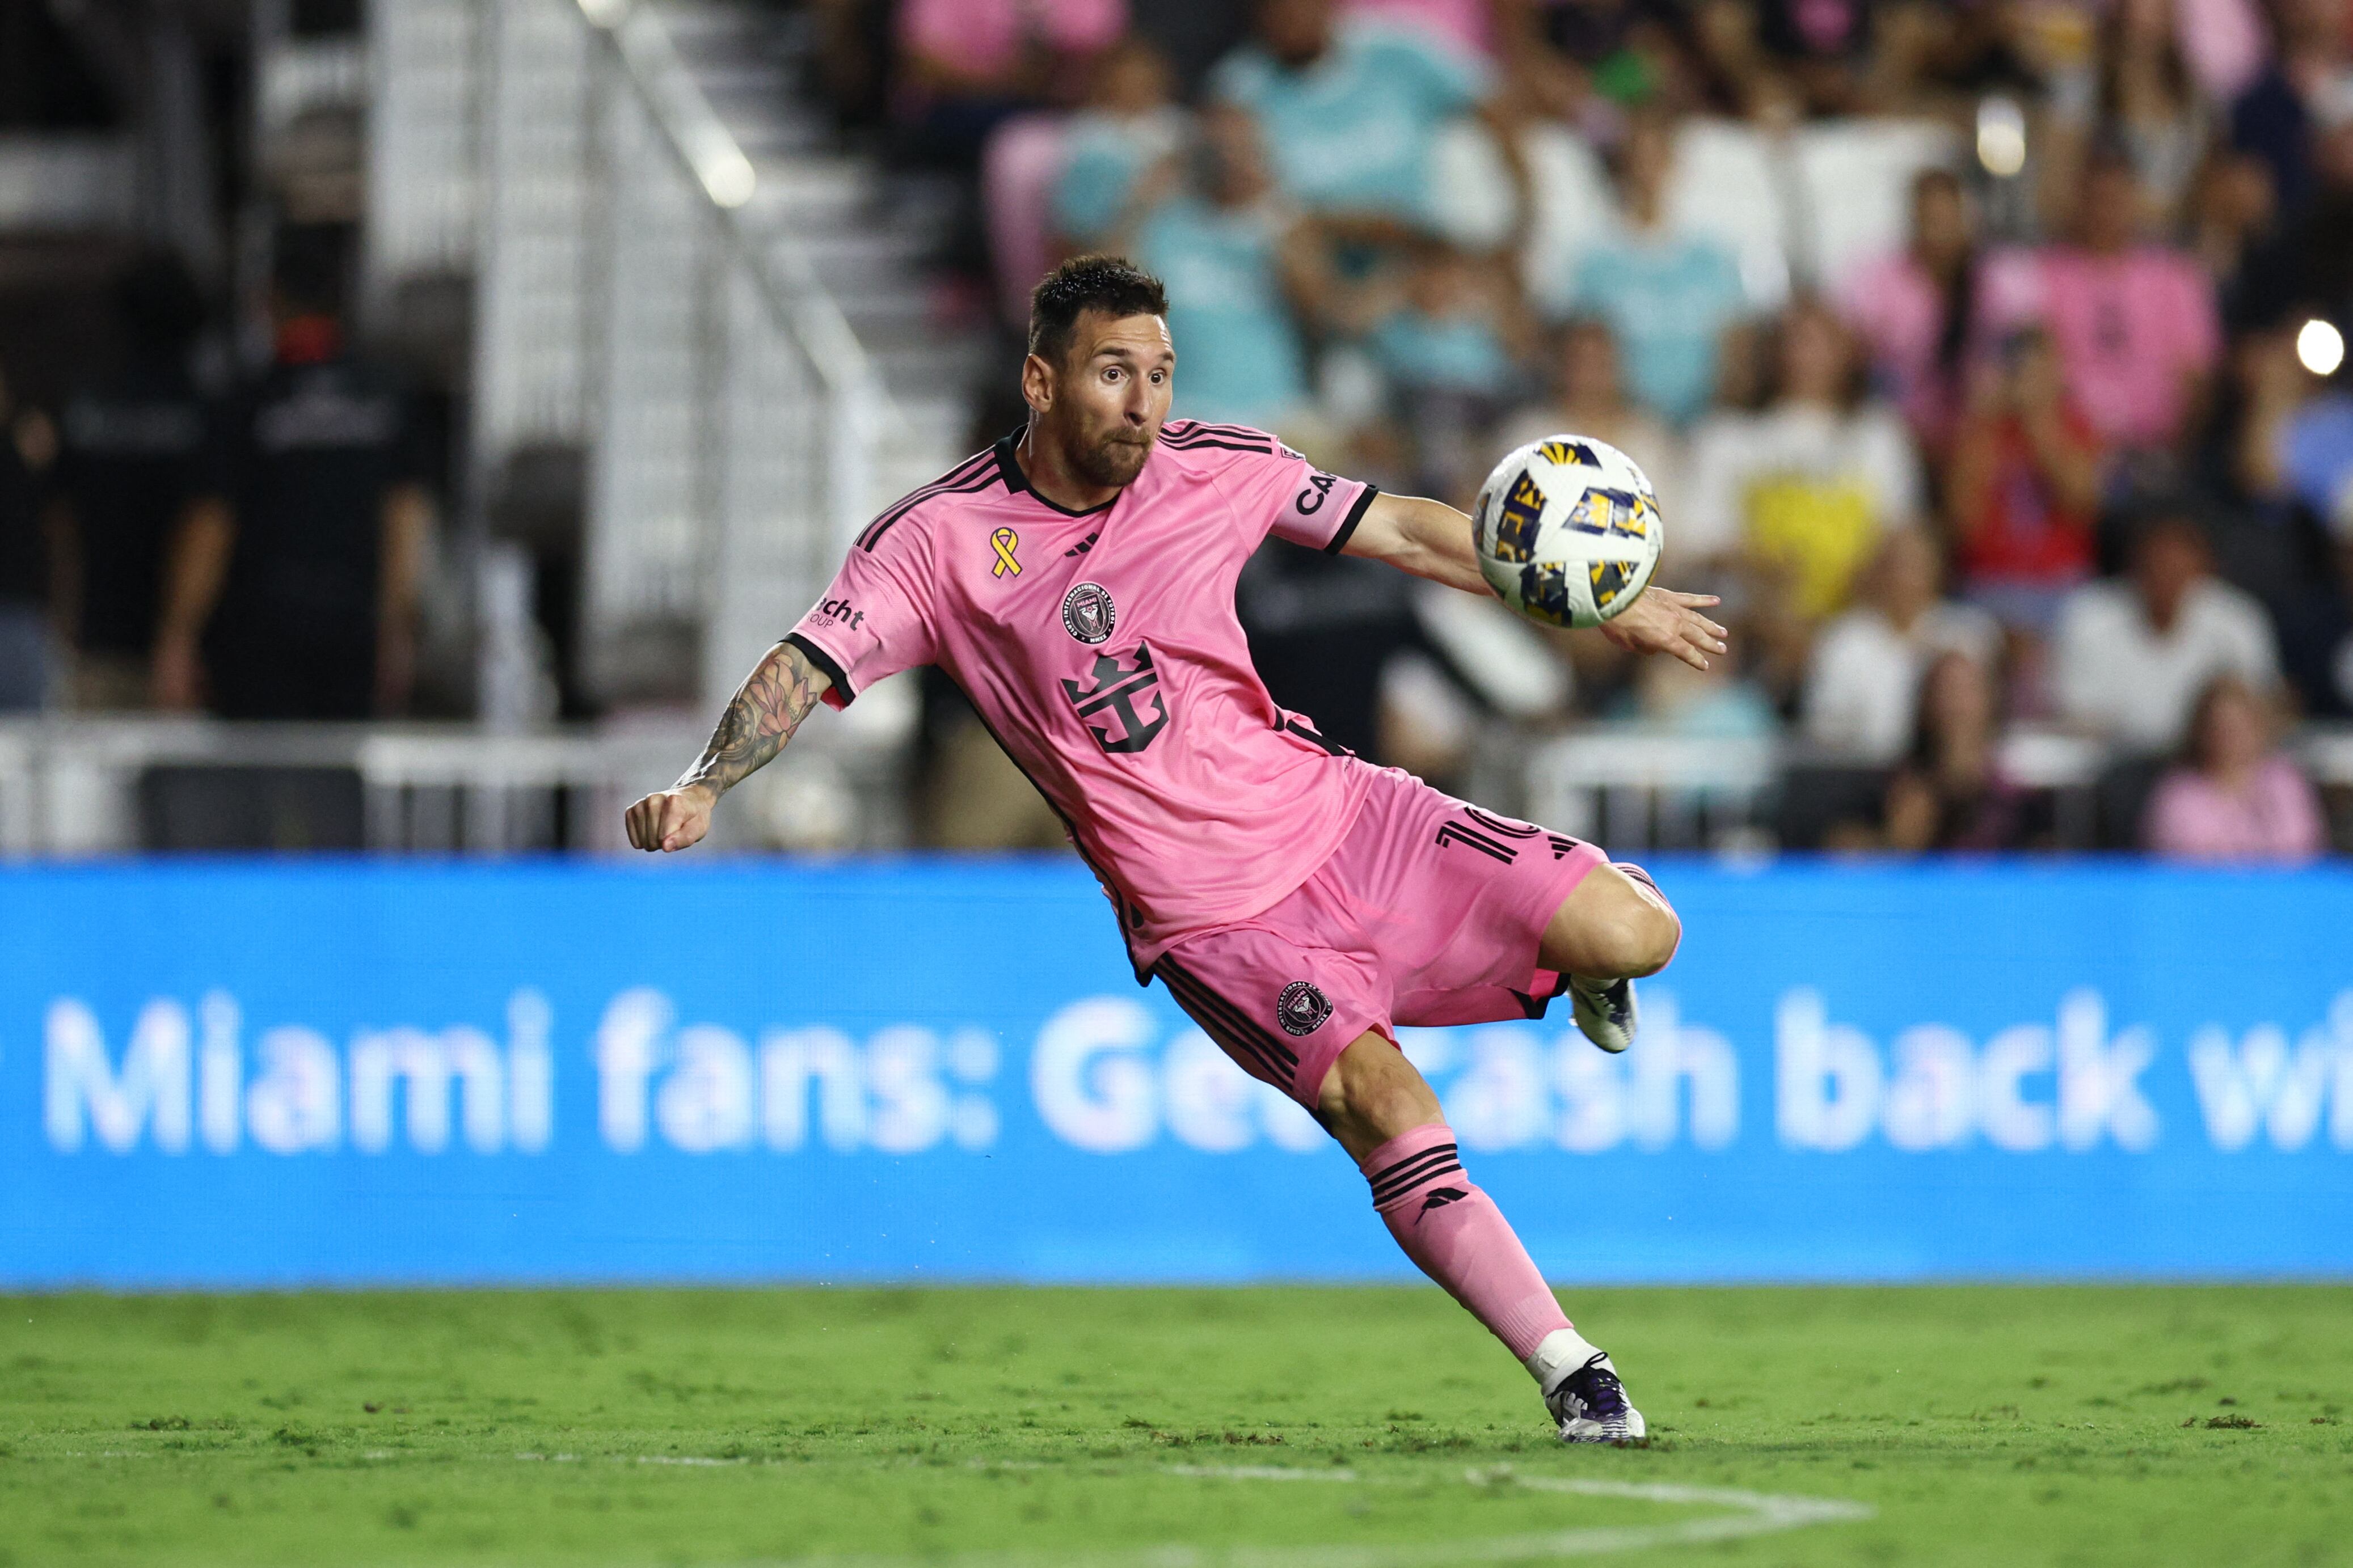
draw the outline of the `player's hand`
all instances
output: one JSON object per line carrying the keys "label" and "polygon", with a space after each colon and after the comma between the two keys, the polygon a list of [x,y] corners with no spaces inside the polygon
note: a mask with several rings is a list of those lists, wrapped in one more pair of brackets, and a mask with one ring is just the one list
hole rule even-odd
{"label": "player's hand", "polygon": [[706,836],[716,796],[700,785],[659,792],[641,798],[628,809],[626,819],[629,841],[634,847],[649,852],[684,850]]}
{"label": "player's hand", "polygon": [[1667,653],[1701,670],[1709,668],[1709,655],[1727,652],[1726,630],[1700,613],[1701,608],[1721,603],[1716,595],[1684,594],[1653,586],[1646,588],[1635,603],[1599,628],[1614,644],[1633,653]]}

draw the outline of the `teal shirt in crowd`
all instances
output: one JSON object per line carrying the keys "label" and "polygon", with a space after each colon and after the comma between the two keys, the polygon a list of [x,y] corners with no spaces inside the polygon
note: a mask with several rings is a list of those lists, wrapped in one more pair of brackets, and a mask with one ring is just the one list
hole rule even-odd
{"label": "teal shirt in crowd", "polygon": [[1169,329],[1178,358],[1171,413],[1179,416],[1268,426],[1307,397],[1304,353],[1281,286],[1277,252],[1280,237],[1263,208],[1219,209],[1192,196],[1165,203],[1145,218],[1136,236],[1137,261],[1160,278],[1167,292]]}
{"label": "teal shirt in crowd", "polygon": [[1405,217],[1420,217],[1427,207],[1427,160],[1437,128],[1482,97],[1487,85],[1480,64],[1420,37],[1361,25],[1342,25],[1324,56],[1303,71],[1287,70],[1256,45],[1245,45],[1222,59],[1208,79],[1210,94],[1256,115],[1272,168],[1282,187],[1303,205],[1316,210],[1373,212]]}
{"label": "teal shirt in crowd", "polygon": [[1605,321],[1618,340],[1628,390],[1636,399],[1672,423],[1687,423],[1705,409],[1715,388],[1720,335],[1743,314],[1746,300],[1736,258],[1715,240],[1696,237],[1605,243],[1580,257],[1569,294],[1573,310]]}
{"label": "teal shirt in crowd", "polygon": [[1085,246],[1100,242],[1120,218],[1136,181],[1154,163],[1177,147],[1183,139],[1182,120],[1173,111],[1133,120],[1097,113],[1082,113],[1072,119],[1066,143],[1065,160],[1051,196],[1056,230],[1068,238]]}
{"label": "teal shirt in crowd", "polygon": [[1373,332],[1369,343],[1375,356],[1392,382],[1406,388],[1470,393],[1503,399],[1511,393],[1512,363],[1488,321],[1476,317],[1435,318],[1410,309],[1388,316]]}

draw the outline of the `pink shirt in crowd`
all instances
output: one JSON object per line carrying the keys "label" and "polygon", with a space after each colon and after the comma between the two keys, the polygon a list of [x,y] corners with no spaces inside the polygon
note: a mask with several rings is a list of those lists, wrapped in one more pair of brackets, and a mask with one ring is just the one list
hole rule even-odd
{"label": "pink shirt in crowd", "polygon": [[1070,513],[1029,489],[1009,437],[886,510],[858,538],[834,583],[791,636],[835,681],[826,700],[839,707],[877,679],[916,665],[937,664],[958,683],[1002,746],[1058,811],[1113,903],[1140,973],[1181,935],[1259,915],[1303,884],[1334,852],[1357,816],[1370,770],[1346,766],[1307,721],[1276,707],[1258,677],[1234,605],[1239,572],[1271,531],[1304,546],[1337,551],[1376,495],[1372,486],[1323,473],[1261,431],[1183,420],[1170,422],[1138,479],[1103,508]]}
{"label": "pink shirt in crowd", "polygon": [[1493,11],[1490,0],[1347,0],[1345,9],[1349,16],[1419,30],[1440,39],[1457,50],[1484,59],[1493,53]]}
{"label": "pink shirt in crowd", "polygon": [[2148,849],[2163,855],[2189,859],[2246,861],[2299,861],[2317,857],[2327,847],[2323,822],[2312,786],[2293,763],[2275,754],[2261,763],[2244,792],[2227,792],[2201,772],[2186,767],[2171,770],[2157,787],[2147,810],[2145,837]]}
{"label": "pink shirt in crowd", "polygon": [[2129,446],[2168,446],[2177,438],[2187,412],[2188,382],[2213,369],[2221,350],[2221,331],[2211,283],[2195,263],[2178,253],[2149,245],[2108,257],[2070,247],[2006,252],[1989,260],[1985,282],[1987,329],[1997,333],[2034,320],[2045,324],[2057,347],[2073,399],[2105,441]]}
{"label": "pink shirt in crowd", "polygon": [[1026,38],[1033,37],[1059,54],[1090,54],[1107,47],[1125,33],[1128,18],[1126,0],[905,0],[899,17],[900,38],[910,52],[940,60],[975,76],[995,78],[1017,65]]}
{"label": "pink shirt in crowd", "polygon": [[[1886,381],[1888,391],[1917,436],[1931,446],[1938,446],[1951,434],[1966,384],[1959,371],[1950,378],[1938,374],[1937,353],[1942,335],[1944,306],[1941,288],[1908,252],[1897,252],[1864,267],[1852,279],[1839,305],[1868,347],[1874,365]],[[1965,343],[1965,353],[1976,344]]]}
{"label": "pink shirt in crowd", "polygon": [[2175,29],[2187,67],[2201,93],[2211,101],[2224,105],[2251,85],[2263,69],[2269,50],[2265,25],[2255,0],[2173,0]]}

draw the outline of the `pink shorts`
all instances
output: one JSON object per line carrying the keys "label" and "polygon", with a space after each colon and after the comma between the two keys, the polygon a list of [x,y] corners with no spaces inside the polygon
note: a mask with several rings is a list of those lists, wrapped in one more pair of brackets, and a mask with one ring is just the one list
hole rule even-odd
{"label": "pink shorts", "polygon": [[1246,1070],[1314,1109],[1324,1076],[1345,1047],[1370,1030],[1395,1039],[1393,1026],[1451,1025],[1538,1017],[1566,983],[1537,964],[1541,935],[1566,897],[1605,856],[1594,846],[1491,814],[1444,795],[1400,770],[1374,770],[1360,814],[1343,843],[1303,885],[1258,917],[1187,936],[1169,947],[1152,967],[1187,1013]]}

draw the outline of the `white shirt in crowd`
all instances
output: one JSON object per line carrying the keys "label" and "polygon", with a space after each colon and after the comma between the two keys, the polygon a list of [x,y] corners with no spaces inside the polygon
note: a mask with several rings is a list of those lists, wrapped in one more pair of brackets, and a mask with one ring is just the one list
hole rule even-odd
{"label": "white shirt in crowd", "polygon": [[2130,584],[2113,580],[2091,583],[2071,594],[2063,609],[2056,633],[2054,679],[2063,715],[2137,752],[2160,752],[2181,742],[2198,694],[2218,675],[2235,674],[2262,690],[2277,683],[2278,659],[2273,631],[2260,603],[2242,589],[2209,577],[2189,590],[2168,634],[2161,636],[2151,626]]}
{"label": "white shirt in crowd", "polygon": [[1961,653],[1989,671],[1996,668],[2000,633],[1994,617],[1974,606],[1944,601],[1921,613],[1908,629],[1900,630],[1878,608],[1864,606],[1841,616],[1825,628],[1812,652],[1802,703],[1804,733],[1810,742],[1860,762],[1885,763],[1898,760],[1911,741],[1920,679],[1933,660],[1948,652]]}
{"label": "white shirt in crowd", "polygon": [[1894,527],[1919,514],[1922,507],[1922,480],[1909,435],[1894,411],[1873,403],[1844,415],[1816,405],[1784,405],[1758,413],[1715,414],[1702,423],[1692,444],[1690,478],[1680,510],[1669,520],[1668,549],[1685,563],[1731,552],[1743,542],[1748,491],[1762,479],[1793,477],[1823,483],[1857,483],[1862,488],[1878,527]]}

